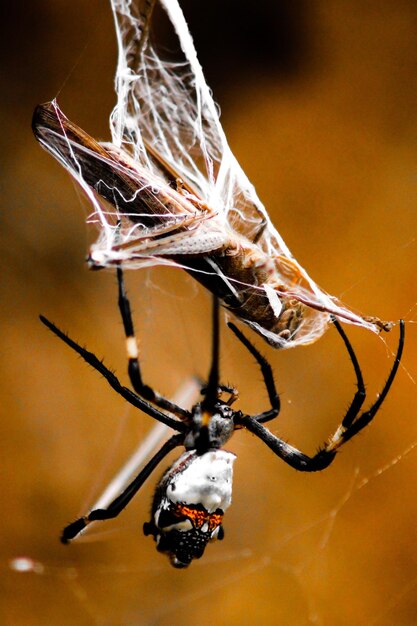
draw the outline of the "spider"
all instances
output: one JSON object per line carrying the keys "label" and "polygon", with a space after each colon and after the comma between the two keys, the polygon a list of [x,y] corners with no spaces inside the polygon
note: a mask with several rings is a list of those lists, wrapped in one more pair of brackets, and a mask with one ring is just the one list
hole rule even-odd
{"label": "spider", "polygon": [[298,471],[312,472],[324,470],[332,463],[340,447],[369,424],[383,403],[396,376],[403,350],[405,331],[404,322],[400,319],[400,332],[398,346],[393,366],[377,399],[368,410],[360,412],[367,395],[358,360],[344,331],[336,318],[331,319],[345,346],[355,373],[357,389],[339,427],[314,456],[308,456],[270,432],[263,424],[277,417],[280,411],[280,403],[271,366],[255,347],[233,323],[228,323],[229,328],[252,356],[260,368],[269,398],[270,408],[256,415],[248,415],[233,409],[232,405],[238,398],[237,389],[219,383],[219,306],[217,298],[213,297],[212,346],[211,364],[207,384],[201,387],[202,400],[188,410],[176,405],[143,382],[129,300],[126,293],[122,269],[117,269],[119,300],[118,301],[126,338],[129,377],[134,391],[122,385],[116,376],[95,355],[79,345],[43,316],[39,317],[46,326],[104,377],[114,390],[132,405],[176,431],[123,491],[107,508],[93,510],[64,528],[60,541],[66,544],[76,537],[90,522],[115,518],[125,508],[158,465],[175,447],[182,446],[186,449],[164,474],[156,487],[151,508],[151,520],[143,525],[144,534],[153,536],[159,552],[165,553],[174,567],[183,568],[202,556],[209,541],[224,539],[224,532],[222,522],[224,513],[231,503],[233,465],[236,455],[222,449],[236,430],[244,428],[254,434],[281,459]]}

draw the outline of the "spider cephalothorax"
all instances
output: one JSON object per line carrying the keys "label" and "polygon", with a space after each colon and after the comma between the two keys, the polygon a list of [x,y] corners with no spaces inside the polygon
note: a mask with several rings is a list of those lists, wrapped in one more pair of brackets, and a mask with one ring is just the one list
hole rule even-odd
{"label": "spider cephalothorax", "polygon": [[235,430],[245,428],[254,434],[280,458],[296,470],[309,472],[323,470],[333,461],[339,448],[361,430],[372,420],[384,401],[396,375],[402,354],[405,333],[404,322],[400,320],[400,337],[393,366],[377,399],[367,411],[361,411],[367,394],[357,358],[345,333],[337,320],[333,319],[334,325],[346,348],[354,369],[357,390],[339,426],[334,433],[315,455],[308,456],[270,432],[263,424],[275,418],[281,409],[271,367],[267,361],[235,325],[228,323],[229,327],[259,365],[269,398],[270,408],[256,415],[249,415],[234,410],[231,406],[238,396],[237,390],[219,383],[219,326],[218,299],[213,299],[213,327],[212,360],[207,385],[201,389],[202,401],[189,410],[183,409],[143,383],[129,302],[125,291],[122,270],[118,267],[119,305],[126,336],[129,363],[128,372],[134,391],[122,385],[114,374],[93,354],[76,343],[41,315],[42,322],[103,376],[116,392],[137,408],[176,431],[117,498],[113,500],[107,508],[94,510],[66,527],[61,537],[63,544],[71,541],[92,521],[114,518],[122,511],[162,460],[178,445],[186,449],[165,473],[156,488],[152,506],[151,519],[144,526],[144,534],[153,536],[159,551],[167,554],[172,564],[178,568],[187,567],[193,559],[201,557],[209,541],[223,538],[223,515],[231,503],[233,466],[235,455],[222,449]]}

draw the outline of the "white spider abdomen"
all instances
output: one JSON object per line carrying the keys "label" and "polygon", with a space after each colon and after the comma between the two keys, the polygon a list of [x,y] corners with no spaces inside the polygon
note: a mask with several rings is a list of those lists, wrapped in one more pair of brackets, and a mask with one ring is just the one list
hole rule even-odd
{"label": "white spider abdomen", "polygon": [[186,504],[201,504],[207,512],[211,513],[217,509],[224,511],[230,506],[232,493],[233,464],[236,458],[234,454],[223,450],[211,450],[200,456],[195,455],[183,470],[176,474],[176,470],[190,457],[190,452],[186,452],[180,457],[175,465],[171,468],[172,478],[169,482],[166,494],[170,501],[174,503],[180,502]]}

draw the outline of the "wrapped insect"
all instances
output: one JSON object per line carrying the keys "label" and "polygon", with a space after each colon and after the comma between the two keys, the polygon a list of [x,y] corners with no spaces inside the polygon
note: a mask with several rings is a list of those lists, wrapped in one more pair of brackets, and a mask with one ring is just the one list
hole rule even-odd
{"label": "wrapped insect", "polygon": [[38,107],[34,113],[33,126],[36,137],[44,148],[60,161],[85,191],[94,209],[88,221],[97,224],[100,235],[88,254],[92,268],[117,266],[136,268],[162,264],[183,268],[220,299],[223,306],[275,347],[284,348],[310,343],[322,335],[329,323],[330,316],[377,331],[393,326],[374,317],[361,317],[321,290],[292,255],[270,220],[254,189],[232,153],[219,120],[219,113],[203,75],[189,31],[177,0],[159,0],[176,34],[181,54],[179,61],[163,61],[152,41],[152,17],[156,1],[112,0],[119,51],[116,85],[118,100],[111,117],[112,143],[99,143],[64,116],[55,101]]}

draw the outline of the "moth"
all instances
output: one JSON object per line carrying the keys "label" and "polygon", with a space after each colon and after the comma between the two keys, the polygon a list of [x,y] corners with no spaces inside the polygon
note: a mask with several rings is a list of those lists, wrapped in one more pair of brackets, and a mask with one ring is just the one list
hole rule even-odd
{"label": "moth", "polygon": [[[98,142],[65,116],[55,101],[36,107],[33,119],[33,130],[40,144],[64,166],[87,194],[93,209],[88,221],[98,227],[99,235],[88,256],[91,268],[119,266],[133,269],[158,265],[168,265],[183,268],[218,298],[227,310],[278,349],[314,342],[326,329],[332,316],[377,332],[391,329],[391,323],[357,314],[320,289],[291,253],[271,221],[266,210],[230,149],[219,119],[219,113],[205,80],[188,27],[177,0],[144,0],[133,3],[126,0],[110,0],[115,20],[119,54],[116,81],[117,103],[110,117],[112,142]],[[175,61],[163,59],[154,43],[153,31],[155,8],[157,4],[167,15],[178,42],[179,56]]]}

